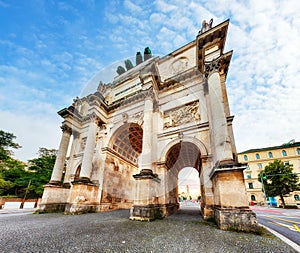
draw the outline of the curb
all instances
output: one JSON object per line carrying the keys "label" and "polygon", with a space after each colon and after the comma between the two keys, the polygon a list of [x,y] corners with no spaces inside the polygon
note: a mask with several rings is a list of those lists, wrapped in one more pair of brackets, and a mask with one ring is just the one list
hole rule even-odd
{"label": "curb", "polygon": [[300,252],[300,246],[289,239],[281,234],[272,229],[265,226],[261,224],[259,225],[263,227],[266,229],[274,235],[280,239],[284,242],[292,247],[298,252]]}

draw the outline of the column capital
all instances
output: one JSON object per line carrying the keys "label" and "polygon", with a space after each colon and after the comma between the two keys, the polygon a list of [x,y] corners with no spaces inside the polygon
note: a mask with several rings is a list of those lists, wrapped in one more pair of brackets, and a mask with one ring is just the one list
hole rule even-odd
{"label": "column capital", "polygon": [[221,56],[211,61],[205,62],[204,70],[204,74],[205,78],[208,78],[212,73],[217,72],[221,75],[225,74],[226,76],[231,58],[232,52],[230,52],[230,54],[221,55]]}
{"label": "column capital", "polygon": [[86,115],[84,119],[85,122],[92,122],[98,125],[99,125],[100,121],[101,121],[100,118],[96,115],[97,114],[93,112],[93,113]]}
{"label": "column capital", "polygon": [[65,124],[64,123],[61,127],[62,131],[68,133],[72,134],[70,133],[72,133],[72,128],[68,126]]}

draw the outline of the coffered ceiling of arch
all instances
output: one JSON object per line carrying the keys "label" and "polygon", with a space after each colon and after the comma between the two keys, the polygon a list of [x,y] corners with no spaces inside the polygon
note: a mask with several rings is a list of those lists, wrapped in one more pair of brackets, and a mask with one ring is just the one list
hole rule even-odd
{"label": "coffered ceiling of arch", "polygon": [[137,160],[139,155],[142,151],[142,147],[143,131],[141,127],[137,124],[131,123],[133,124],[128,124],[125,126],[121,128],[121,130],[116,133],[117,135],[112,146],[113,148],[120,156],[126,160],[130,161],[132,163],[137,164]]}
{"label": "coffered ceiling of arch", "polygon": [[199,171],[201,164],[201,155],[199,149],[194,144],[186,142],[181,142],[176,144],[169,150],[166,161],[166,166],[170,169],[174,169],[178,171],[185,167],[193,167],[195,168]]}

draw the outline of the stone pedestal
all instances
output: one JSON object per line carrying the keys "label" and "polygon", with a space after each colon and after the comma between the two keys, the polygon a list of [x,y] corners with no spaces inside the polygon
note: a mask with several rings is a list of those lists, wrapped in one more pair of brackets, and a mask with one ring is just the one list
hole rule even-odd
{"label": "stone pedestal", "polygon": [[99,186],[92,183],[88,181],[84,181],[80,180],[81,181],[72,182],[72,185],[70,195],[68,202],[66,206],[65,213],[78,214],[93,212],[96,212],[98,207],[100,203],[99,192]]}
{"label": "stone pedestal", "polygon": [[214,212],[215,220],[220,229],[225,230],[243,231],[248,232],[253,232],[258,231],[259,227],[257,221],[256,214],[249,208],[230,208],[216,207]]}
{"label": "stone pedestal", "polygon": [[42,198],[40,204],[39,202],[38,210],[42,211],[51,212],[64,212],[68,201],[68,199],[70,192],[70,187],[67,185],[55,185],[49,184],[44,186],[44,190]]}
{"label": "stone pedestal", "polygon": [[132,176],[136,179],[136,191],[134,203],[131,209],[130,214],[130,220],[149,221],[154,220],[158,218],[163,218],[163,208],[158,202],[158,198],[156,193],[156,189],[160,187],[156,185],[160,183],[160,179],[158,178],[157,174],[153,174],[152,170],[148,169],[143,169],[140,173]]}
{"label": "stone pedestal", "polygon": [[233,165],[225,165],[214,168],[211,174],[212,184],[213,182],[214,198],[214,217],[219,227],[224,230],[248,231],[256,231],[259,229],[255,213],[250,209],[248,204],[245,186],[244,184],[243,171],[245,167],[238,164]]}

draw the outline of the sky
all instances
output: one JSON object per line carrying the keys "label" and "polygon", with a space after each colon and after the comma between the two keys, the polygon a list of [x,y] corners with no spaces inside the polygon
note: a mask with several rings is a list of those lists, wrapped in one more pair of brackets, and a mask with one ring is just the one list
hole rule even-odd
{"label": "sky", "polygon": [[109,1],[91,0],[58,1],[54,0],[0,0],[0,129],[17,135],[16,141],[23,147],[14,152],[15,158],[25,161],[37,157],[38,147],[58,148],[61,136],[60,126],[62,119],[56,112],[72,104],[76,96],[82,97],[88,90],[92,82],[99,82],[98,78],[105,80],[109,77],[104,70],[118,61],[131,57],[148,46],[154,55],[161,57],[194,40],[204,20],[214,19],[214,26],[230,18],[225,51],[234,50],[227,77],[227,89],[231,111],[235,118],[233,124],[236,144],[238,153],[248,149],[284,144],[292,139],[299,141],[300,75],[300,1],[296,0],[254,0],[250,1],[238,0],[156,0],[152,1],[140,0]]}

